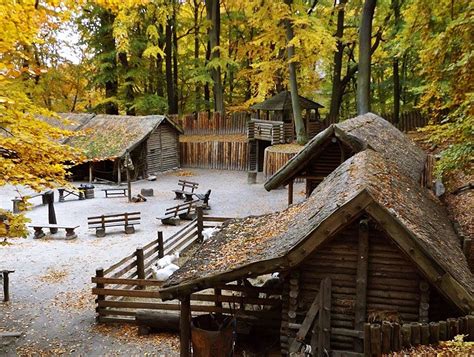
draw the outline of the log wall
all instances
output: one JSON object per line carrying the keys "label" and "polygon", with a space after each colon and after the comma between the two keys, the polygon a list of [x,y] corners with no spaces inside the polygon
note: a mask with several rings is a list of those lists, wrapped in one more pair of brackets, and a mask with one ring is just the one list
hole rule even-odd
{"label": "log wall", "polygon": [[248,166],[248,142],[227,142],[209,141],[207,142],[180,142],[180,158],[181,166],[192,168],[219,169],[226,170],[247,170]]}
{"label": "log wall", "polygon": [[162,123],[149,137],[147,141],[147,151],[146,155],[147,167],[147,171],[148,175],[154,174],[179,167],[179,155],[178,132],[172,126],[167,123]]}
{"label": "log wall", "polygon": [[[321,280],[327,277],[331,279],[331,349],[354,351],[355,345],[359,343],[359,337],[347,335],[347,330],[355,330],[357,265],[358,261],[358,249],[359,223],[355,222],[339,233],[329,242],[307,257],[298,267],[298,292],[295,296],[294,287],[287,283],[283,292],[283,309],[281,333],[287,335],[291,341],[311,304],[318,293]],[[369,223],[368,240],[369,244],[366,299],[366,321],[373,323],[388,321],[396,323],[426,322],[430,319],[442,316],[457,316],[457,311],[450,309],[443,298],[437,294],[435,288],[425,282],[416,267],[374,223]],[[297,301],[297,307],[294,320],[284,314],[290,312]],[[431,308],[431,298],[435,299]]]}

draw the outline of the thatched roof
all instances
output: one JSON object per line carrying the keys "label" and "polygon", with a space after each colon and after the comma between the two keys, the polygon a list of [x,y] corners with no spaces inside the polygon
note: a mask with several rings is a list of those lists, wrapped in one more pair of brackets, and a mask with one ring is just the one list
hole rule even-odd
{"label": "thatched roof", "polygon": [[269,191],[286,184],[299,173],[312,158],[324,153],[324,147],[332,137],[336,137],[353,152],[357,152],[370,148],[378,152],[386,159],[394,163],[407,175],[415,180],[420,180],[426,160],[426,153],[412,142],[407,136],[386,120],[372,113],[367,113],[337,124],[333,124],[310,140],[300,152],[294,156],[271,177],[267,181],[264,186]]}
{"label": "thatched roof", "polygon": [[177,271],[168,280],[161,291],[163,298],[172,298],[179,294],[184,294],[210,287],[215,283],[226,283],[240,278],[284,270],[296,265],[320,246],[323,242],[362,214],[370,215],[412,260],[432,284],[440,288],[441,292],[463,310],[468,311],[474,309],[474,280],[462,251],[460,242],[441,204],[431,192],[421,187],[394,165],[388,162],[379,154],[371,150],[366,150],[355,155],[343,163],[318,186],[307,200],[276,213],[229,220],[214,237],[203,243],[199,250]]}
{"label": "thatched roof", "polygon": [[[278,111],[283,111],[292,110],[291,94],[290,91],[282,91],[274,96],[260,103],[251,106],[251,109],[257,110]],[[318,103],[306,98],[299,95],[299,100],[301,109],[314,109],[323,108],[323,106]]]}
{"label": "thatched roof", "polygon": [[105,115],[99,114],[91,118],[79,128],[84,131],[84,135],[74,137],[67,139],[67,144],[83,151],[89,160],[99,161],[118,158],[124,156],[127,150],[131,151],[151,134],[152,131],[165,121],[169,123],[180,132],[182,132],[178,126],[166,117],[161,115],[139,116]]}

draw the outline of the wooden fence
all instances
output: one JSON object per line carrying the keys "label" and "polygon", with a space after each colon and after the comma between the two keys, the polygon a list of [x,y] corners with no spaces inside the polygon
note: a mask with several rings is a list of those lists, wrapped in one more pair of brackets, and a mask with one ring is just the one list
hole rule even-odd
{"label": "wooden fence", "polygon": [[428,123],[428,118],[419,111],[417,110],[401,113],[400,112],[399,122],[395,124],[395,118],[393,113],[389,113],[381,114],[382,117],[393,124],[400,130],[404,132],[408,132],[427,125]]}
{"label": "wooden fence", "polygon": [[180,161],[182,167],[211,169],[234,170],[239,170],[243,171],[247,170],[248,164],[248,143],[246,142],[235,141],[231,142],[211,141],[206,141],[204,142],[180,142]]}
{"label": "wooden fence", "polygon": [[380,324],[366,324],[364,331],[364,352],[365,356],[379,356],[386,353],[397,352],[401,350],[412,346],[423,345],[436,344],[440,341],[452,340],[457,335],[462,334],[467,335],[468,341],[474,341],[474,316],[470,315],[465,317],[455,318],[449,318],[445,321],[425,323],[417,323],[417,322],[401,325],[397,323],[383,322]]}
{"label": "wooden fence", "polygon": [[[204,217],[198,213],[198,218],[192,221],[182,229],[164,242],[162,232],[158,232],[158,238],[132,253],[106,269],[100,268],[96,270],[96,276],[91,279],[96,286],[92,289],[92,294],[97,295],[96,304],[97,321],[103,323],[111,323],[118,322],[134,324],[137,310],[143,309],[167,312],[173,311],[179,314],[180,306],[179,301],[175,300],[164,302],[160,300],[160,294],[158,290],[162,282],[152,279],[151,267],[161,256],[185,249],[200,237],[203,229],[221,224],[229,218],[221,217]],[[191,295],[191,311],[197,313],[225,313],[234,315],[243,321],[247,321],[254,326],[263,325],[268,326],[268,320],[274,332],[278,331],[281,312],[278,308],[280,303],[279,299],[259,297],[260,293],[279,296],[280,290],[255,287],[246,287],[234,284],[221,284],[212,290]],[[254,306],[260,306],[260,310],[254,311]]]}
{"label": "wooden fence", "polygon": [[174,121],[180,124],[184,131],[184,135],[202,135],[211,134],[215,135],[238,134],[246,134],[247,130],[247,123],[250,118],[250,114],[246,112],[236,112],[223,117],[220,113],[215,113],[201,112],[197,114],[188,114],[181,117],[174,115],[170,116]]}

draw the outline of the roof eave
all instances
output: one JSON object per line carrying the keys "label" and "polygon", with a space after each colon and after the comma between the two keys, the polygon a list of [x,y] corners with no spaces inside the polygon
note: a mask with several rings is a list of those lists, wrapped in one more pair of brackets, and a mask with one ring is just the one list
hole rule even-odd
{"label": "roof eave", "polygon": [[267,191],[270,191],[288,183],[304,165],[315,153],[318,146],[331,136],[334,132],[334,125],[331,125],[312,139],[301,151],[294,156],[265,182],[264,187]]}

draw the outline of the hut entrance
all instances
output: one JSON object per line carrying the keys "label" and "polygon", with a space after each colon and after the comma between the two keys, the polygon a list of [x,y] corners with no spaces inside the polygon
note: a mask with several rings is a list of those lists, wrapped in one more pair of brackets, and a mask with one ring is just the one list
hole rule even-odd
{"label": "hut entrance", "polygon": [[264,164],[264,153],[266,148],[270,146],[271,146],[271,142],[263,140],[256,140],[257,152],[257,172],[263,172]]}

